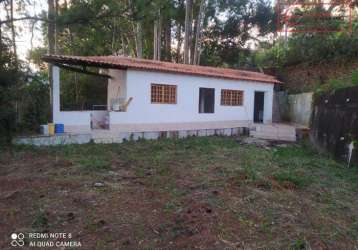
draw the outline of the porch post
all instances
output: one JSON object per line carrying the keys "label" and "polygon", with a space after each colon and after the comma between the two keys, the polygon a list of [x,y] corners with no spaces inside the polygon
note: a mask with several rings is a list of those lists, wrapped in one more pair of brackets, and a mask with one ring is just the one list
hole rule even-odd
{"label": "porch post", "polygon": [[60,80],[59,67],[55,66],[52,67],[53,86],[52,97],[53,102],[52,109],[53,107],[52,114],[52,121],[54,122],[58,122],[57,119],[60,112]]}

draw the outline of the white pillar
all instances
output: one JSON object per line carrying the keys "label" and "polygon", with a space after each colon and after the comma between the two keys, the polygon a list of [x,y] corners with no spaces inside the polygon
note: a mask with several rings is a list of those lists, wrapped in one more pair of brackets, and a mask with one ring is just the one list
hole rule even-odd
{"label": "white pillar", "polygon": [[53,122],[58,122],[57,118],[58,119],[60,111],[60,80],[59,67],[55,66],[52,67],[53,86],[52,94],[53,106],[53,111],[52,109],[53,117]]}

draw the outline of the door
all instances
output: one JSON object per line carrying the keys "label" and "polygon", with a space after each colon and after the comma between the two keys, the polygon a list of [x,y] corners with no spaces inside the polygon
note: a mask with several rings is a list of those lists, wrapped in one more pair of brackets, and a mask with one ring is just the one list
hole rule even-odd
{"label": "door", "polygon": [[215,99],[215,89],[213,88],[200,88],[199,91],[199,113],[214,113]]}
{"label": "door", "polygon": [[255,91],[254,102],[254,122],[257,123],[263,123],[264,109],[264,92],[259,92]]}

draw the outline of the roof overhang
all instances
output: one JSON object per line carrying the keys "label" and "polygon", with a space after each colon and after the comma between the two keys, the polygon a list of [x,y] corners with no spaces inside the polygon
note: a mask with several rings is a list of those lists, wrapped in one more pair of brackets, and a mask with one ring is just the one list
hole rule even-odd
{"label": "roof overhang", "polygon": [[92,67],[120,69],[124,70],[129,69],[133,69],[149,71],[156,71],[179,74],[196,75],[208,77],[222,78],[234,80],[239,80],[260,82],[264,83],[277,84],[281,82],[274,77],[263,73],[243,70],[239,70],[223,68],[219,68],[204,66],[181,64],[167,62],[133,58],[117,56],[74,56],[52,55],[46,55],[41,58],[46,62],[65,68],[74,69],[73,66],[79,67],[83,69],[87,67]]}

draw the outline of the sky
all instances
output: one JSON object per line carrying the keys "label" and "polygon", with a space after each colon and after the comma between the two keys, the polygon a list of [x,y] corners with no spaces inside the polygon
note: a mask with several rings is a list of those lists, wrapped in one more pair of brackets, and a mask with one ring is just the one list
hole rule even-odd
{"label": "sky", "polygon": [[[37,22],[34,28],[33,38],[31,33],[32,25],[30,21],[17,21],[15,26],[17,34],[16,38],[16,42],[19,59],[26,60],[27,55],[31,47],[31,40],[32,42],[33,48],[35,48],[43,45],[43,38],[41,30],[41,22]],[[26,10],[20,13],[15,13],[14,18],[23,17],[25,11],[27,12],[29,16],[38,16],[42,12],[47,10],[47,0],[30,0],[31,6],[27,5]],[[6,19],[6,12],[1,4],[0,11],[0,20]],[[16,9],[20,6],[15,6]]]}

